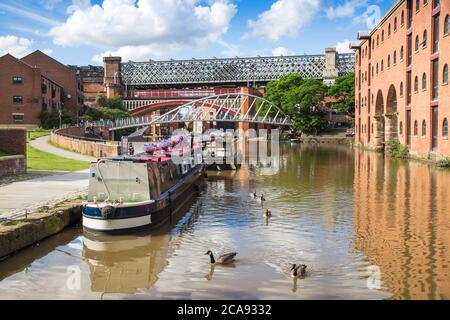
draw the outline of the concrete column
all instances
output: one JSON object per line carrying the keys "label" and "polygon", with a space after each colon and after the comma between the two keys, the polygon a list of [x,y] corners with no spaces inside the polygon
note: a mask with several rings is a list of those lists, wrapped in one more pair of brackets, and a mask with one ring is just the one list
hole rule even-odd
{"label": "concrete column", "polygon": [[104,84],[106,88],[107,96],[109,98],[116,96],[122,96],[122,90],[121,67],[121,57],[106,57],[103,59],[104,65]]}
{"label": "concrete column", "polygon": [[398,122],[397,115],[395,114],[386,114],[385,117],[385,141],[388,142],[391,140],[399,138],[398,137]]}
{"label": "concrete column", "polygon": [[335,81],[338,76],[338,71],[336,67],[337,53],[336,49],[334,48],[326,48],[325,51],[325,69],[323,73],[323,77],[325,85],[332,85]]}
{"label": "concrete column", "polygon": [[383,148],[384,138],[384,117],[382,116],[375,116],[374,119],[374,127],[373,142],[375,149],[379,149]]}

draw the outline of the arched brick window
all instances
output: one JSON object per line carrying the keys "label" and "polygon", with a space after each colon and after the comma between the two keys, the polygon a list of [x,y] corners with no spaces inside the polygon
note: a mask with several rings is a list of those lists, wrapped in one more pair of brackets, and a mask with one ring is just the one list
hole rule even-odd
{"label": "arched brick window", "polygon": [[419,49],[419,36],[417,35],[415,39],[415,51],[418,51]]}
{"label": "arched brick window", "polygon": [[416,0],[416,11],[419,11],[420,9],[420,0]]}
{"label": "arched brick window", "polygon": [[404,25],[404,21],[405,17],[404,15],[404,11],[402,9],[401,16],[401,25]]}
{"label": "arched brick window", "polygon": [[381,72],[385,71],[384,70],[384,60],[382,60],[381,63]]}
{"label": "arched brick window", "polygon": [[418,122],[417,119],[414,123],[414,136],[416,136],[417,138],[418,134]]}
{"label": "arched brick window", "polygon": [[382,30],[381,37],[381,41],[383,44],[384,40],[384,30]]}
{"label": "arched brick window", "polygon": [[399,128],[399,135],[403,135],[403,123],[404,122],[400,121]]}
{"label": "arched brick window", "polygon": [[376,40],[377,44],[377,48],[379,45],[379,35],[377,35],[377,42]]}
{"label": "arched brick window", "polygon": [[427,80],[426,73],[423,73],[422,80],[422,90],[426,90],[427,88]]}
{"label": "arched brick window", "polygon": [[394,22],[394,32],[398,31],[397,30],[397,17],[395,17]]}
{"label": "arched brick window", "polygon": [[402,83],[401,81],[400,88],[400,97],[403,97],[404,91],[403,81]]}
{"label": "arched brick window", "polygon": [[446,139],[448,138],[448,123],[447,118],[444,118],[443,122],[442,133],[442,137]]}
{"label": "arched brick window", "polygon": [[404,48],[402,45],[400,52],[400,60],[402,61],[404,58]]}
{"label": "arched brick window", "polygon": [[398,52],[394,51],[393,58],[393,64],[395,65],[397,62],[397,53]]}
{"label": "arched brick window", "polygon": [[389,69],[391,64],[391,59],[390,55],[388,55],[387,66]]}
{"label": "arched brick window", "polygon": [[391,35],[391,25],[389,22],[388,29],[388,37],[392,36]]}
{"label": "arched brick window", "polygon": [[417,92],[418,92],[419,88],[419,81],[417,76],[415,77],[414,86],[414,91]]}
{"label": "arched brick window", "polygon": [[427,128],[426,126],[426,122],[427,121],[423,120],[422,125],[422,137],[426,137]]}
{"label": "arched brick window", "polygon": [[444,34],[448,34],[450,30],[450,17],[448,14],[445,18],[444,25]]}
{"label": "arched brick window", "polygon": [[427,30],[424,30],[423,37],[422,46],[424,49],[427,45]]}
{"label": "arched brick window", "polygon": [[448,65],[446,64],[443,69],[443,84],[447,84],[448,82]]}

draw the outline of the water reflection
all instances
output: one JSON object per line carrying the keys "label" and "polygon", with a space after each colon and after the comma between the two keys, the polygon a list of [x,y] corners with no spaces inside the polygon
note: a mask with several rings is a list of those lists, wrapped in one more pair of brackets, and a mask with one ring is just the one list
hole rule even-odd
{"label": "water reflection", "polygon": [[450,299],[450,253],[448,249],[450,244],[450,200],[448,188],[450,184],[450,171],[433,168],[418,162],[395,161],[385,159],[373,153],[357,153],[355,160],[355,208],[354,223],[356,248],[373,260],[374,264],[381,267],[383,288],[392,293],[393,299]]}

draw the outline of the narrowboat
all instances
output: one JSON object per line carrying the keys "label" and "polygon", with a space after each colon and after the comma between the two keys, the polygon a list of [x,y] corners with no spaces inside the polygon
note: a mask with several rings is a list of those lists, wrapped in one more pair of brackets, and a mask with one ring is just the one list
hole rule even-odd
{"label": "narrowboat", "polygon": [[155,228],[170,220],[173,214],[188,201],[198,193],[205,177],[205,165],[202,161],[201,150],[195,150],[194,146],[187,148],[170,148],[166,146],[160,150],[152,144],[149,151],[133,156],[124,156],[100,159],[95,163],[91,164],[89,186],[88,199],[83,205],[83,228],[89,231],[110,233],[127,231],[144,228]]}

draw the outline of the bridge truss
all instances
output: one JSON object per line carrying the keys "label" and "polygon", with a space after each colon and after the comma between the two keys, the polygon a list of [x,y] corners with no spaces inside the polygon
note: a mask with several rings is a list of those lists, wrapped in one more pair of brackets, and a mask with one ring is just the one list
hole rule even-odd
{"label": "bridge truss", "polygon": [[253,123],[277,126],[291,126],[291,120],[285,113],[272,103],[265,99],[254,95],[239,93],[234,94],[225,94],[217,95],[196,100],[182,105],[162,115],[156,116],[150,116],[132,117],[123,119],[119,119],[114,122],[110,121],[101,121],[96,123],[97,126],[101,126],[108,127],[110,131],[132,128],[140,128],[143,133],[149,126],[154,125],[182,123],[207,122],[216,122]]}
{"label": "bridge truss", "polygon": [[[196,83],[203,84],[226,83],[267,82],[279,79],[286,74],[297,73],[307,78],[323,79],[326,62],[325,55],[302,55],[302,56],[238,58],[168,61],[130,62],[122,64],[121,73],[123,83],[130,86],[176,84],[189,84]],[[343,75],[354,70],[354,54],[336,54],[336,66],[339,75]]]}

